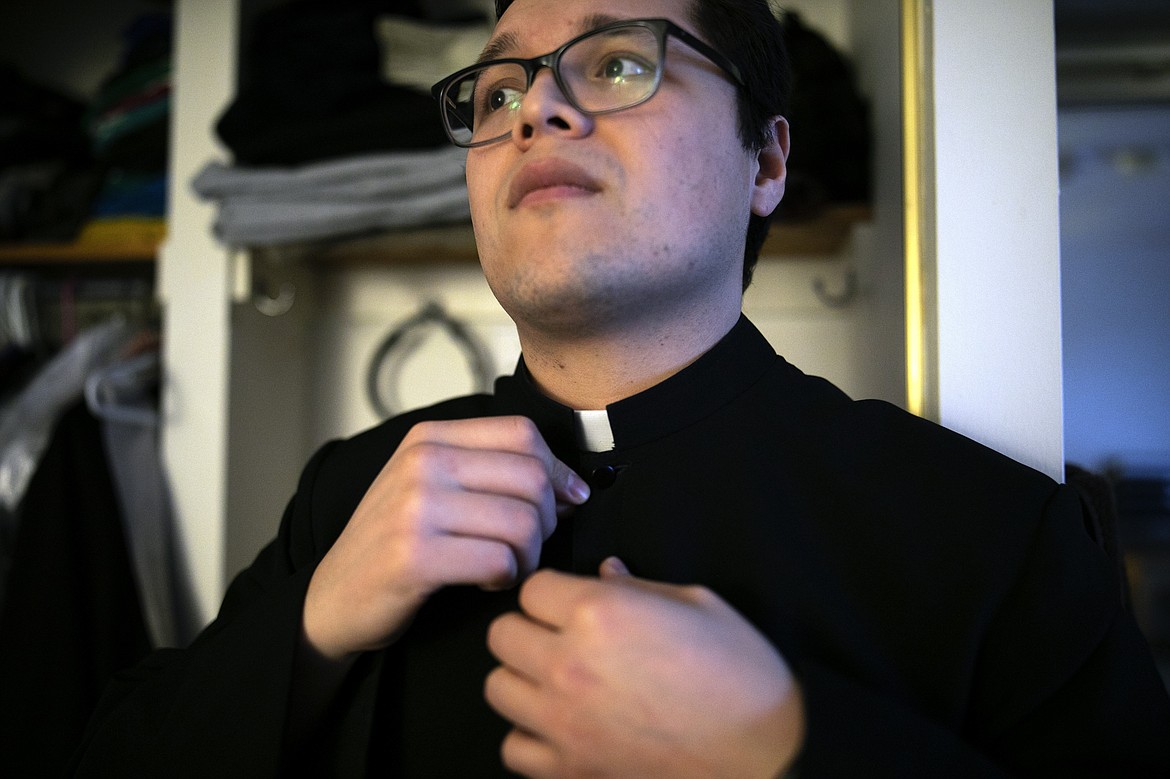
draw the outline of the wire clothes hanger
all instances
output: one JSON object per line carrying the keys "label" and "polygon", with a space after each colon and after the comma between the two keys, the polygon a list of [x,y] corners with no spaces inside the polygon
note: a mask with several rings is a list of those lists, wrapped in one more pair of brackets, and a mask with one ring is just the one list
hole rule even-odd
{"label": "wire clothes hanger", "polygon": [[159,412],[151,405],[134,404],[125,402],[125,397],[140,394],[143,386],[157,382],[160,374],[160,355],[156,352],[148,352],[121,362],[111,364],[95,371],[87,378],[84,390],[87,404],[94,415],[104,420],[145,427],[158,426]]}
{"label": "wire clothes hanger", "polygon": [[429,301],[415,314],[398,325],[385,337],[374,353],[367,375],[366,389],[369,402],[379,417],[387,418],[402,410],[397,388],[404,361],[419,348],[426,337],[426,330],[436,326],[445,331],[463,353],[478,392],[490,391],[494,375],[493,364],[488,350],[463,322],[449,315],[439,302]]}

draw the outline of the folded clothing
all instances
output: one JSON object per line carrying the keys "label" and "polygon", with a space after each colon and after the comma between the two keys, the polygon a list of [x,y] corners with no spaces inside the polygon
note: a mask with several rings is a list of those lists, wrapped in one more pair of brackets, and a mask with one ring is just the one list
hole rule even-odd
{"label": "folded clothing", "polygon": [[449,146],[437,150],[364,155],[291,167],[228,166],[218,162],[209,162],[194,180],[193,186],[198,194],[206,198],[217,199],[240,196],[254,196],[268,199],[321,201],[338,199],[364,201],[402,197],[425,191],[456,186],[465,187],[465,150]]}
{"label": "folded clothing", "polygon": [[269,10],[256,19],[241,67],[241,85],[235,99],[216,124],[217,133],[232,152],[238,165],[296,165],[362,154],[436,147],[447,143],[435,103],[426,92],[387,83],[381,76],[381,55],[374,31],[374,12],[365,6],[340,7],[315,3],[295,2]]}
{"label": "folded clothing", "polygon": [[95,167],[70,166],[61,161],[15,165],[0,169],[0,240],[28,242],[66,242],[74,239],[83,221],[89,216],[94,198],[102,183],[104,172]]}
{"label": "folded clothing", "polygon": [[166,223],[163,217],[101,217],[89,220],[82,228],[76,241],[78,245],[95,248],[116,247],[120,250],[154,252],[166,237]]}
{"label": "folded clothing", "polygon": [[381,84],[364,101],[330,112],[312,112],[291,113],[273,103],[270,95],[240,95],[218,122],[216,128],[220,137],[233,153],[237,162],[244,165],[297,165],[369,153],[434,148],[448,143],[433,98],[408,88]]}
{"label": "folded clothing", "polygon": [[114,170],[107,175],[92,209],[92,216],[99,217],[137,216],[158,217],[165,216],[168,178],[165,174],[137,174],[121,170]]}
{"label": "folded clothing", "polygon": [[237,246],[273,245],[300,241],[344,237],[379,230],[466,221],[470,218],[464,172],[465,150],[445,146],[437,150],[365,155],[289,168],[229,167],[217,162],[207,164],[191,185],[201,197],[218,201],[219,208],[214,228],[216,235],[227,244]]}
{"label": "folded clothing", "polygon": [[84,104],[57,90],[29,80],[16,66],[0,61],[0,167],[44,161],[65,161],[71,163],[86,163],[89,157],[88,142],[84,129]]}

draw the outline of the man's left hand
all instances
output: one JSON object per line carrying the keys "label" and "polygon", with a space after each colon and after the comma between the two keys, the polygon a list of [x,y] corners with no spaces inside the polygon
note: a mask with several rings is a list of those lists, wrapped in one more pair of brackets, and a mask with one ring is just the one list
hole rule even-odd
{"label": "man's left hand", "polygon": [[777,650],[737,612],[707,588],[664,584],[635,578],[613,557],[602,564],[600,579],[543,570],[532,575],[520,590],[521,613],[508,613],[491,624],[488,646],[502,664],[485,681],[487,703],[515,726],[502,745],[503,762],[512,770],[532,778],[584,776],[615,777],[777,777],[791,764],[799,751],[805,729],[800,687]]}

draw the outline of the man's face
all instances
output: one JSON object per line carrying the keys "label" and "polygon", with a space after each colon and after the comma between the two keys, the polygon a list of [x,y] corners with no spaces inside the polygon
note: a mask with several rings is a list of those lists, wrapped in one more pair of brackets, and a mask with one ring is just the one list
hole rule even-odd
{"label": "man's face", "polygon": [[[671,38],[661,87],[649,102],[620,112],[590,117],[575,110],[560,93],[549,69],[541,70],[523,101],[512,137],[468,152],[467,175],[474,226],[485,275],[498,299],[524,332],[583,334],[638,325],[640,318],[683,312],[703,317],[711,306],[739,305],[743,245],[756,170],[755,156],[744,149],[737,134],[736,88],[720,69],[688,47]],[[624,18],[666,17],[696,35],[688,16],[689,0],[516,0],[499,22],[492,41],[507,43],[499,56],[533,57],[550,52],[575,36],[599,26],[596,15]]]}

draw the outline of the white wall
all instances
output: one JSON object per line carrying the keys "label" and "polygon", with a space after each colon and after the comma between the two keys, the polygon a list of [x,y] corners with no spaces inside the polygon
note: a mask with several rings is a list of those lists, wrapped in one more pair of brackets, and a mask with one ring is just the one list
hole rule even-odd
{"label": "white wall", "polygon": [[937,310],[939,422],[1057,478],[1063,478],[1063,446],[1054,38],[1052,0],[997,0],[981,3],[939,0],[933,4],[933,45],[937,239]]}
{"label": "white wall", "polygon": [[[317,278],[318,299],[313,316],[312,425],[307,446],[314,447],[328,438],[351,434],[379,421],[366,396],[365,382],[371,359],[385,335],[431,300],[438,300],[451,315],[464,321],[492,352],[497,374],[511,372],[520,352],[512,323],[492,296],[477,265],[461,264],[435,267],[371,268],[322,273]],[[804,371],[827,377],[854,394],[869,383],[854,358],[863,348],[865,327],[857,304],[841,309],[827,307],[814,291],[818,281],[831,293],[845,289],[848,269],[855,264],[855,251],[851,247],[831,258],[762,259],[745,300],[745,310],[778,350]],[[474,386],[462,354],[437,330],[433,330],[405,364],[399,391],[406,406],[414,407],[468,392]],[[870,226],[859,226],[851,246],[865,245]]]}
{"label": "white wall", "polygon": [[209,159],[225,157],[208,119],[219,116],[234,94],[237,23],[235,0],[203,0],[179,4],[174,59],[176,76],[172,103],[168,203],[168,234],[159,256],[158,288],[163,305],[163,457],[172,492],[180,547],[188,552],[198,605],[206,619],[215,614],[231,570],[224,564],[228,554],[225,540],[236,525],[228,521],[228,466],[230,395],[230,346],[233,336],[230,307],[232,274],[229,253],[212,238],[213,207],[195,197],[188,183]]}

